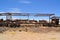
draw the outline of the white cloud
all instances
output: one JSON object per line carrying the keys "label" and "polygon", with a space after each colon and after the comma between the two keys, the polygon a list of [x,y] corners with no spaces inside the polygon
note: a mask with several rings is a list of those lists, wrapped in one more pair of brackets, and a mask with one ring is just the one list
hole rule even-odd
{"label": "white cloud", "polygon": [[8,12],[15,13],[21,13],[21,10],[18,8],[10,8],[6,11]]}
{"label": "white cloud", "polygon": [[20,3],[29,4],[31,3],[31,1],[27,1],[23,0],[21,1],[20,2]]}
{"label": "white cloud", "polygon": [[0,13],[8,13],[6,12],[15,13],[21,13],[21,10],[18,8],[9,8],[4,11],[0,11]]}

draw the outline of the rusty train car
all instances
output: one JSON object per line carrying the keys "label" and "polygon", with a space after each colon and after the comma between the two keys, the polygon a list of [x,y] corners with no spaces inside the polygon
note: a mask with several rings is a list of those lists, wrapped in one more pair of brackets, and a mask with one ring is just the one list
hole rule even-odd
{"label": "rusty train car", "polygon": [[18,21],[6,20],[0,19],[0,27],[5,27],[3,26],[8,27],[20,27],[20,23]]}
{"label": "rusty train car", "polygon": [[42,23],[42,26],[54,26],[59,25],[59,19],[51,19],[51,22],[49,23],[45,20],[39,20],[39,22],[38,22],[35,20],[6,20],[0,19],[0,27],[5,27],[3,26],[8,27],[20,27],[22,25],[29,25],[27,24],[33,25],[37,25],[38,23],[39,27]]}

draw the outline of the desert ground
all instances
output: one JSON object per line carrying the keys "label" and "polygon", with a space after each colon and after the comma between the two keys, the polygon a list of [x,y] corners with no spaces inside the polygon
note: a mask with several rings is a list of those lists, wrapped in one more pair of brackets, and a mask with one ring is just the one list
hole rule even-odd
{"label": "desert ground", "polygon": [[[0,40],[60,40],[60,32],[56,32],[56,31],[49,31],[49,32],[45,32],[43,31],[43,32],[32,32],[28,30],[28,31],[24,31],[24,30],[22,31],[21,30],[18,30],[18,28],[15,29],[14,28],[11,29],[10,27],[10,30],[8,30],[2,33],[0,33]],[[45,30],[46,31],[44,27],[43,30]],[[13,29],[14,29],[14,30]],[[51,30],[52,30],[52,29]]]}

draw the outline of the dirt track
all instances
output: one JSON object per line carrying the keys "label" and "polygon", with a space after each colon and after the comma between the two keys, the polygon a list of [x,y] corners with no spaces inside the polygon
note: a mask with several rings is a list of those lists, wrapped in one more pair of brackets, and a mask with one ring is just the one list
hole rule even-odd
{"label": "dirt track", "polygon": [[0,34],[0,40],[60,40],[60,33],[59,32],[55,32],[43,33],[39,33],[27,32],[21,31],[23,32],[15,31],[17,32],[11,31],[12,32],[9,31],[4,32],[6,33]]}

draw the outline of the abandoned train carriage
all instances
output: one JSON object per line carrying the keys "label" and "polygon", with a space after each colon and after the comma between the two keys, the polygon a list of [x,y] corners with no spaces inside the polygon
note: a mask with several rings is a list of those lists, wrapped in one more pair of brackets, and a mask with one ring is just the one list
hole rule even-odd
{"label": "abandoned train carriage", "polygon": [[45,20],[39,20],[39,22],[38,22],[35,20],[6,20],[0,19],[0,26],[12,27],[16,27],[25,26],[33,25],[38,26],[36,25],[42,26],[40,25],[45,26],[52,26],[59,25],[59,19],[51,19],[51,23],[49,23]]}
{"label": "abandoned train carriage", "polygon": [[20,27],[20,23],[18,21],[6,20],[2,20],[1,18],[0,23],[1,28],[2,26],[5,27],[3,26],[10,27]]}
{"label": "abandoned train carriage", "polygon": [[[24,14],[18,13],[19,14],[13,13],[2,13],[4,14],[0,14],[0,15],[5,16],[8,18],[6,20],[0,19],[0,26],[13,27],[17,27],[24,26],[28,26],[32,25],[37,26],[41,26],[42,23],[42,26],[52,26],[59,25],[59,18],[53,17],[51,18],[51,22],[47,22],[46,20],[38,20],[40,21],[34,20],[28,20],[29,19],[29,15],[28,14]],[[11,16],[28,16],[28,19],[26,20],[27,19],[21,20],[23,19],[17,20],[10,20],[11,18]],[[32,16],[49,16],[49,20],[50,20],[50,16],[55,14],[37,14]]]}

